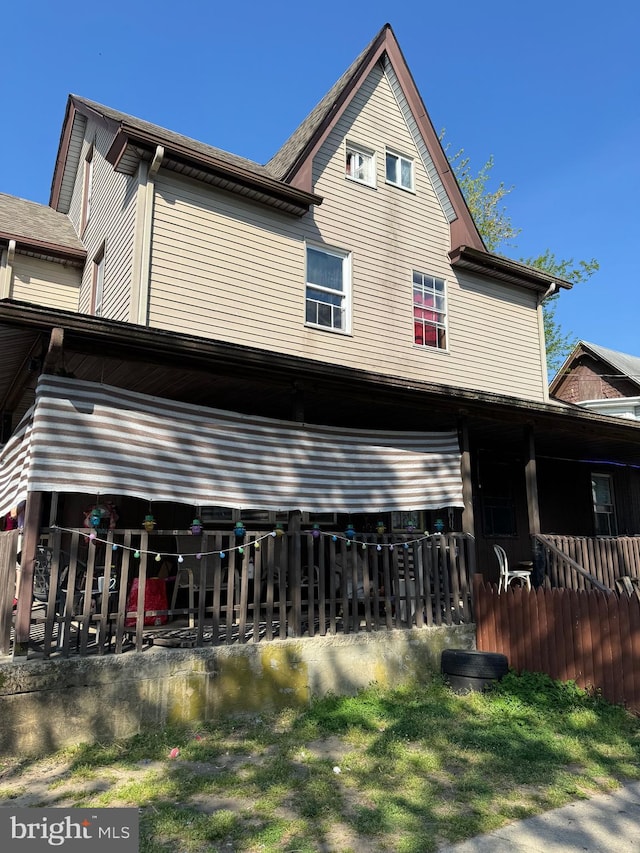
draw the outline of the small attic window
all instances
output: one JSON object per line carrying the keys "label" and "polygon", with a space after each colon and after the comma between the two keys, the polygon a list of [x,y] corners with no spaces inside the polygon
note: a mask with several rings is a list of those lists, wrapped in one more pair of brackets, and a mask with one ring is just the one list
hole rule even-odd
{"label": "small attic window", "polygon": [[347,141],[346,146],[346,157],[345,174],[348,179],[363,183],[369,186],[375,186],[375,153],[360,146]]}
{"label": "small attic window", "polygon": [[386,154],[386,182],[407,190],[414,191],[414,167],[413,160],[400,154],[387,149]]}

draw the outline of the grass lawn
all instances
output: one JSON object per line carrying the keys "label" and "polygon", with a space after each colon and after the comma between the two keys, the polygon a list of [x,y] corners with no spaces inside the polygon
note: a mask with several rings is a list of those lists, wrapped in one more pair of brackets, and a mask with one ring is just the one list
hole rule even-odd
{"label": "grass lawn", "polygon": [[448,842],[464,839],[581,798],[615,789],[622,781],[640,778],[640,719],[569,684],[563,686],[541,675],[508,675],[492,693],[455,696],[437,676],[430,684],[394,690],[370,689],[350,698],[328,697],[306,710],[227,719],[192,730],[168,729],[111,744],[82,746],[36,760],[0,759],[0,806],[68,806],[96,807],[137,806],[140,810],[140,853],[266,852],[309,853],[313,851],[427,853]]}

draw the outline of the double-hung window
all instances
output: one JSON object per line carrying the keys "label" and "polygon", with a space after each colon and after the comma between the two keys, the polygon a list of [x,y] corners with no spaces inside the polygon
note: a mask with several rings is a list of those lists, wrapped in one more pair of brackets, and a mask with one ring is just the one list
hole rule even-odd
{"label": "double-hung window", "polygon": [[414,167],[413,160],[389,150],[386,150],[386,181],[391,184],[413,191],[414,187]]}
{"label": "double-hung window", "polygon": [[91,308],[91,313],[96,316],[102,316],[103,308],[104,277],[105,263],[105,251],[103,245],[95,257],[93,262],[92,285]]}
{"label": "double-hung window", "polygon": [[446,326],[446,291],[445,280],[413,270],[413,306],[414,344],[439,349],[446,349],[447,345]]}
{"label": "double-hung window", "polygon": [[373,152],[369,151],[361,146],[355,145],[347,141],[346,146],[346,154],[345,173],[347,178],[371,186],[375,186],[375,158]]}
{"label": "double-hung window", "polygon": [[613,485],[611,476],[607,474],[592,473],[591,478],[595,531],[596,536],[612,536],[617,535],[617,527],[613,491]]}
{"label": "double-hung window", "polygon": [[321,249],[317,247],[307,246],[306,259],[306,324],[343,332],[349,331],[350,315],[350,254],[334,250]]}

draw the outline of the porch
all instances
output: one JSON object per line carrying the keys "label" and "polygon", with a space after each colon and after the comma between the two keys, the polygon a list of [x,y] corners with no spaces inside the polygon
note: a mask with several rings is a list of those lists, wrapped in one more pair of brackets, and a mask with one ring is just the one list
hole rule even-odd
{"label": "porch", "polygon": [[[316,637],[473,623],[471,580],[475,571],[474,537],[460,533],[355,534],[318,529],[290,529],[211,529],[194,536],[189,530],[160,530],[120,529],[96,531],[55,527],[43,529],[34,564],[34,596],[27,638],[17,643],[12,603],[16,572],[17,530],[0,534],[0,652],[5,655],[49,658],[140,652],[150,645],[192,647],[245,644],[296,637]],[[136,595],[134,589],[146,590],[146,596]]]}

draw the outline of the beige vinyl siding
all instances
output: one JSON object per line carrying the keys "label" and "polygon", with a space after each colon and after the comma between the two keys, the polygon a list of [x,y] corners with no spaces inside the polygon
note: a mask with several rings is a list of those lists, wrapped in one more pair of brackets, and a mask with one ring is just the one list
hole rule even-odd
{"label": "beige vinyl siding", "polygon": [[105,272],[102,317],[128,322],[131,284],[131,269],[134,234],[137,178],[116,173],[104,158],[114,136],[103,127],[89,121],[86,128],[84,143],[74,188],[70,212],[74,224],[80,220],[84,178],[84,167],[87,151],[95,139],[95,152],[93,158],[93,184],[91,214],[82,238],[87,250],[87,262],[84,272],[80,297],[79,310],[87,314],[90,309],[93,269],[93,259],[101,247],[105,244]]}
{"label": "beige vinyl siding", "polygon": [[304,254],[299,222],[189,180],[161,173],[156,180],[152,246],[149,321],[151,326],[290,352],[298,350],[304,313],[303,279],[304,275]]}
{"label": "beige vinyl siding", "polygon": [[[326,244],[353,252],[353,303],[352,338],[308,328],[304,342],[305,353],[324,360],[341,362],[356,367],[366,365],[382,373],[543,400],[544,392],[536,294],[471,275],[458,278],[449,263],[450,233],[448,221],[383,69],[375,67],[316,156],[314,164],[314,190],[325,199],[307,219],[309,236],[320,233]],[[412,273],[414,269],[443,278],[447,284],[447,352],[413,344],[412,299]],[[345,139],[376,151],[376,189],[345,179]],[[414,160],[414,193],[385,182],[385,152],[387,148]]]}
{"label": "beige vinyl siding", "polygon": [[[536,294],[472,276],[456,276],[449,263],[450,226],[385,73],[379,65],[373,70],[317,154],[314,164],[314,189],[325,201],[299,221],[162,170],[157,177],[152,245],[149,325],[397,376],[544,400]],[[305,327],[305,242],[351,252],[353,292],[351,334]],[[412,269],[443,278],[447,283],[448,312],[446,352],[417,346],[413,342]],[[345,178],[345,140],[376,151],[376,184],[375,189]],[[385,183],[385,147],[414,160],[415,193]]]}
{"label": "beige vinyl siding", "polygon": [[63,310],[77,311],[82,269],[77,267],[48,261],[28,256],[16,254],[13,266],[13,279],[11,293],[13,299]]}
{"label": "beige vinyl siding", "polygon": [[[75,192],[77,176],[68,175],[64,178],[60,191],[60,195],[57,208],[60,212],[67,213],[77,233],[80,231],[81,208],[81,201],[82,195]],[[87,152],[84,146],[87,120],[77,112],[72,125],[67,161],[71,163],[76,162],[80,163],[80,170],[84,167],[83,152]]]}

